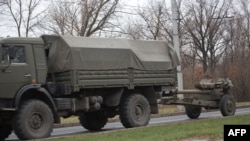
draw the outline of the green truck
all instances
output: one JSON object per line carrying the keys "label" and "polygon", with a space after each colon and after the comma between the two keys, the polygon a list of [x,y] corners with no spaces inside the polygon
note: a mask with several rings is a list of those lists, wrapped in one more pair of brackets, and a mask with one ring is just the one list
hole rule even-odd
{"label": "green truck", "polygon": [[38,38],[7,38],[0,40],[0,140],[4,140],[14,131],[18,138],[22,140],[42,138],[49,137],[53,129],[53,125],[60,122],[60,116],[65,118],[75,115],[79,117],[79,121],[83,127],[89,130],[99,130],[103,128],[107,122],[109,118],[119,115],[121,123],[127,128],[129,128],[147,125],[150,119],[150,114],[154,114],[158,113],[158,105],[157,100],[163,88],[168,87],[175,88],[177,79],[176,72],[176,68],[179,64],[178,58],[173,48],[163,41],[145,41],[135,40],[72,37],[52,35],[44,35]]}

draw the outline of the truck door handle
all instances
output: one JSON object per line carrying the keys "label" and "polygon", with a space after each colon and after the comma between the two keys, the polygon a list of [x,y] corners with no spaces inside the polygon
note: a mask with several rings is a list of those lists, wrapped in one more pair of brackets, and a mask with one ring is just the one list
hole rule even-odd
{"label": "truck door handle", "polygon": [[26,74],[23,76],[27,77],[31,77],[31,74]]}

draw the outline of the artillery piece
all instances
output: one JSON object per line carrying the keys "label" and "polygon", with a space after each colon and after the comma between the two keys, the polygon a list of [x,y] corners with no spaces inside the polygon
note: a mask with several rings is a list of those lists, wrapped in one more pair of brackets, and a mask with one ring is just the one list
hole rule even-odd
{"label": "artillery piece", "polygon": [[[192,119],[195,119],[199,117],[201,113],[203,107],[206,109],[220,109],[221,112],[223,116],[231,116],[235,114],[236,108],[236,101],[233,95],[229,91],[232,86],[233,86],[231,80],[227,79],[223,79],[221,78],[214,82],[213,83],[212,79],[202,79],[199,83],[195,84],[195,89],[178,90],[177,88],[172,90],[170,90],[166,89],[161,96],[161,100],[160,103],[165,105],[169,105],[173,104],[178,105],[184,105],[187,116]],[[185,95],[184,98],[179,98],[177,94],[181,94]]]}

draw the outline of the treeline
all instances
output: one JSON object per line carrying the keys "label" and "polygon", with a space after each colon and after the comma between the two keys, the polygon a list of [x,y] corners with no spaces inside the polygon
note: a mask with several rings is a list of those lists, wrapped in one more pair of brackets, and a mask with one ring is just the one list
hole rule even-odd
{"label": "treeline", "polygon": [[229,77],[233,82],[233,92],[238,101],[250,101],[250,84],[249,80],[250,76],[250,68],[249,64],[250,58],[250,0],[177,0],[179,19],[172,19],[172,13],[170,0],[146,0],[136,6],[127,5],[126,0],[55,0],[51,1],[43,0],[0,0],[1,18],[0,27],[15,27],[16,36],[38,36],[42,34],[54,34],[78,36],[93,37],[100,37],[123,38],[150,40],[164,40],[172,44],[173,40],[172,28],[173,30],[172,20],[177,20],[180,40],[182,66],[184,78],[184,88],[190,88],[206,74],[210,74],[215,79],[219,77]]}

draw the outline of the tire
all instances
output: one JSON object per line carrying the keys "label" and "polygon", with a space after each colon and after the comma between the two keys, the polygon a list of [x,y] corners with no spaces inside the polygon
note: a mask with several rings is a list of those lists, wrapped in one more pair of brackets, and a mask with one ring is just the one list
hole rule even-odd
{"label": "tire", "polygon": [[13,124],[13,128],[18,138],[22,140],[36,139],[49,137],[53,129],[53,124],[54,122],[53,115],[48,105],[41,101],[37,100],[27,100],[22,104],[20,108],[17,112],[14,119]]}
{"label": "tire", "polygon": [[150,119],[150,106],[148,101],[143,95],[139,94],[132,94],[130,95],[129,95],[123,99],[122,99],[120,107],[120,120],[124,127],[127,128],[137,127],[142,126],[146,126],[148,123]]}
{"label": "tire", "polygon": [[2,141],[6,139],[7,137],[8,139],[8,137],[11,133],[12,132],[12,128],[11,125],[0,125],[0,132],[1,130],[0,137],[0,141]]}
{"label": "tire", "polygon": [[186,113],[189,118],[192,119],[196,119],[200,116],[202,108],[200,106],[186,105],[185,108]]}
{"label": "tire", "polygon": [[104,113],[103,111],[99,111],[95,112],[88,112],[84,113],[81,115],[79,117],[80,124],[86,129],[90,130],[91,131],[98,131],[102,129],[106,124],[108,120],[108,118]]}
{"label": "tire", "polygon": [[236,108],[236,103],[234,97],[231,95],[222,95],[224,96],[220,99],[219,106],[221,113],[223,116],[233,116],[235,114]]}

